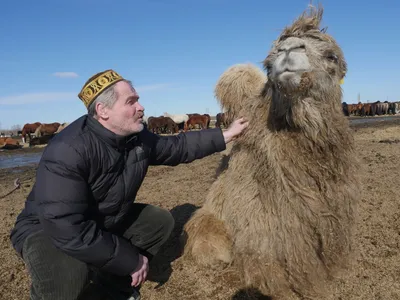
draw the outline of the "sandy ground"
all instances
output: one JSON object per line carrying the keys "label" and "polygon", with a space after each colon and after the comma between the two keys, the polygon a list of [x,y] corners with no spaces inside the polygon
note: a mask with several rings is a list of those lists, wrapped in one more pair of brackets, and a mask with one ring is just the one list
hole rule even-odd
{"label": "sandy ground", "polygon": [[[359,208],[359,219],[356,238],[356,255],[354,265],[344,278],[336,281],[328,289],[332,291],[330,299],[400,299],[400,151],[400,118],[387,122],[378,122],[374,124],[363,124],[353,125],[357,148],[361,159],[359,171],[362,175],[364,186]],[[142,299],[150,300],[161,299],[169,300],[176,299],[270,299],[254,292],[249,297],[240,283],[238,274],[230,270],[215,271],[203,269],[179,258],[181,251],[178,238],[184,224],[195,209],[201,206],[208,189],[212,183],[216,168],[222,152],[189,164],[175,167],[151,167],[136,200],[161,206],[170,210],[176,220],[176,227],[170,239],[152,265],[150,278],[142,287]],[[0,170],[0,198],[13,189],[13,181],[18,177],[22,182],[22,187],[0,200],[0,299],[29,299],[29,277],[22,262],[13,251],[9,239],[9,233],[17,216],[21,209],[34,181],[35,167],[23,167],[14,169]],[[39,151],[32,148],[25,151]]]}

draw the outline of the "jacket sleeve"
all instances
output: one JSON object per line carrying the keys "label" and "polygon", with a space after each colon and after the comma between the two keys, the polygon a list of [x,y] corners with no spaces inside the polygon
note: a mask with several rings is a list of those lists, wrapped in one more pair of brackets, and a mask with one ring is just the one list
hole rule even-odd
{"label": "jacket sleeve", "polygon": [[56,248],[77,259],[103,270],[119,275],[129,275],[136,268],[138,261],[138,250],[126,240],[101,229],[91,217],[94,207],[93,202],[86,178],[88,173],[85,161],[82,157],[73,147],[61,142],[56,142],[48,146],[37,169],[36,189],[38,193],[37,198],[40,202],[39,217],[45,233],[49,236]]}
{"label": "jacket sleeve", "polygon": [[167,165],[174,166],[183,163],[189,163],[197,159],[205,157],[214,153],[222,151],[226,149],[226,145],[221,128],[214,128],[203,130],[183,133],[173,136],[160,136],[152,133],[146,130],[145,134],[146,138],[150,140],[151,147],[150,164],[153,165]]}

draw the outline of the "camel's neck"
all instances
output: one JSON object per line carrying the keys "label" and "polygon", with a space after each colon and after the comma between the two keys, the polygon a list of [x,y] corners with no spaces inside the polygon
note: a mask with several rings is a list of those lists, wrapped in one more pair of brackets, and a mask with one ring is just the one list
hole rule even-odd
{"label": "camel's neck", "polygon": [[316,97],[306,97],[296,96],[288,97],[281,93],[274,91],[271,95],[271,100],[269,104],[268,125],[269,129],[274,132],[292,132],[300,138],[308,140],[317,146],[323,146],[326,144],[341,144],[341,138],[339,137],[347,132],[347,125],[342,112],[340,103],[340,99],[316,99]]}
{"label": "camel's neck", "polygon": [[[306,98],[300,99],[285,99],[281,97],[272,97],[272,93],[262,95],[261,100],[251,111],[252,114],[250,128],[239,143],[244,144],[246,148],[253,149],[256,155],[255,160],[264,157],[268,172],[279,172],[287,177],[294,176],[304,179],[300,185],[309,184],[308,180],[315,182],[321,182],[335,178],[343,178],[343,176],[352,176],[352,163],[354,152],[354,146],[352,134],[348,122],[341,109],[340,99],[338,97],[337,103],[327,99]],[[260,182],[265,182],[265,172],[260,172]]]}
{"label": "camel's neck", "polygon": [[[292,116],[289,115],[286,123],[280,119],[278,124],[282,127],[269,131],[267,139],[269,145],[267,153],[268,159],[268,163],[271,163],[287,177],[298,176],[304,179],[298,182],[302,185],[320,182],[337,178],[341,176],[351,176],[351,164],[348,163],[353,154],[354,146],[351,131],[344,120],[335,120],[333,116],[319,119],[318,118],[312,119],[316,114],[312,110],[307,114],[305,111],[300,120],[299,114],[292,112]],[[270,119],[271,124],[279,120],[273,119]]]}

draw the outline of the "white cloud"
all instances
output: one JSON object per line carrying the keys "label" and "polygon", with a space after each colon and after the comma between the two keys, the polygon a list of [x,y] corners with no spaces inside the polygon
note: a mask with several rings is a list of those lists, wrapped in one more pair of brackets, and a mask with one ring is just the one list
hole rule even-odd
{"label": "white cloud", "polygon": [[51,74],[56,77],[63,78],[75,78],[79,76],[77,73],[73,72],[58,72]]}
{"label": "white cloud", "polygon": [[45,92],[43,93],[30,93],[12,96],[0,97],[0,104],[7,105],[16,105],[31,104],[48,102],[61,101],[66,101],[77,98],[77,93],[59,92]]}
{"label": "white cloud", "polygon": [[139,92],[145,92],[150,91],[157,90],[169,87],[172,85],[168,83],[161,83],[159,84],[147,85],[139,86],[135,87],[135,90]]}

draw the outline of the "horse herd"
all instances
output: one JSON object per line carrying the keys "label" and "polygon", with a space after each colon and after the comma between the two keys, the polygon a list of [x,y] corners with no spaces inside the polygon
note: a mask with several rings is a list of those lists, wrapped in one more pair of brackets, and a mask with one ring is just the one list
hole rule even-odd
{"label": "horse herd", "polygon": [[[154,116],[144,117],[144,122],[147,126],[148,130],[158,134],[173,134],[177,133],[181,131],[186,131],[194,129],[198,127],[200,129],[205,129],[210,128],[210,124],[211,118],[209,114],[200,114],[196,113],[186,114],[180,114],[172,115],[165,112],[163,116],[155,117]],[[229,125],[226,118],[224,113],[217,113],[215,127],[221,127],[222,124],[225,128]]]}
{"label": "horse herd", "polygon": [[365,103],[359,102],[356,104],[346,104],[344,101],[342,104],[343,111],[346,116],[368,116],[383,115],[387,115],[391,114],[394,115],[400,113],[400,101],[394,102],[385,101],[383,102],[377,101],[372,103]]}
{"label": "horse herd", "polygon": [[[151,116],[142,118],[145,120],[143,120],[149,130],[155,133],[160,134],[166,133],[169,134],[173,134],[183,130],[184,131],[195,129],[197,125],[202,129],[210,128],[211,115],[205,114],[199,114],[195,113],[191,114],[187,114],[175,115],[164,113],[164,116],[156,117]],[[69,124],[67,123],[61,124],[57,122],[45,124],[46,123],[35,122],[37,123],[28,123],[23,126],[21,133],[23,143],[26,143],[26,137],[28,136],[30,140],[29,145],[36,145],[43,142],[44,139],[49,139],[55,134],[59,132]],[[222,124],[225,128],[229,125],[223,112],[216,115],[216,127],[221,127]],[[31,138],[33,134],[36,138]]]}
{"label": "horse herd", "polygon": [[[60,123],[56,122],[52,123],[44,123],[36,122],[34,123],[28,123],[24,125],[22,129],[18,134],[21,134],[23,143],[27,143],[26,137],[29,136],[29,146],[41,144],[48,141],[54,134],[58,133],[68,125],[68,123]],[[33,134],[36,138],[31,138]]]}
{"label": "horse herd", "polygon": [[[159,134],[172,134],[184,131],[192,130],[198,126],[202,129],[210,128],[211,115],[205,114],[200,114],[196,113],[190,114],[175,115],[164,113],[164,115],[159,117],[144,117],[144,122],[150,131]],[[33,123],[25,123],[21,131],[18,131],[18,136],[21,136],[22,143],[27,143],[27,137],[29,137],[29,146],[44,144],[47,144],[52,137],[66,127],[69,123],[62,123],[57,122],[51,123],[46,123],[37,122]],[[0,146],[4,149],[12,149],[20,147],[19,142],[12,137],[0,137]],[[226,127],[229,125],[223,112],[216,115],[216,121],[215,126],[219,127],[223,126]]]}
{"label": "horse herd", "polygon": [[[59,132],[66,127],[69,123],[64,123],[62,124],[57,122],[51,123],[44,123],[37,122],[33,123],[28,123],[23,126],[22,130],[18,131],[16,135],[21,136],[22,143],[27,143],[26,137],[29,136],[29,146],[37,145],[42,144],[46,144],[55,134]],[[17,149],[22,147],[18,141],[14,138],[14,134],[12,133],[7,137],[3,132],[0,138],[0,147],[3,149]],[[34,136],[34,138],[31,137]]]}

